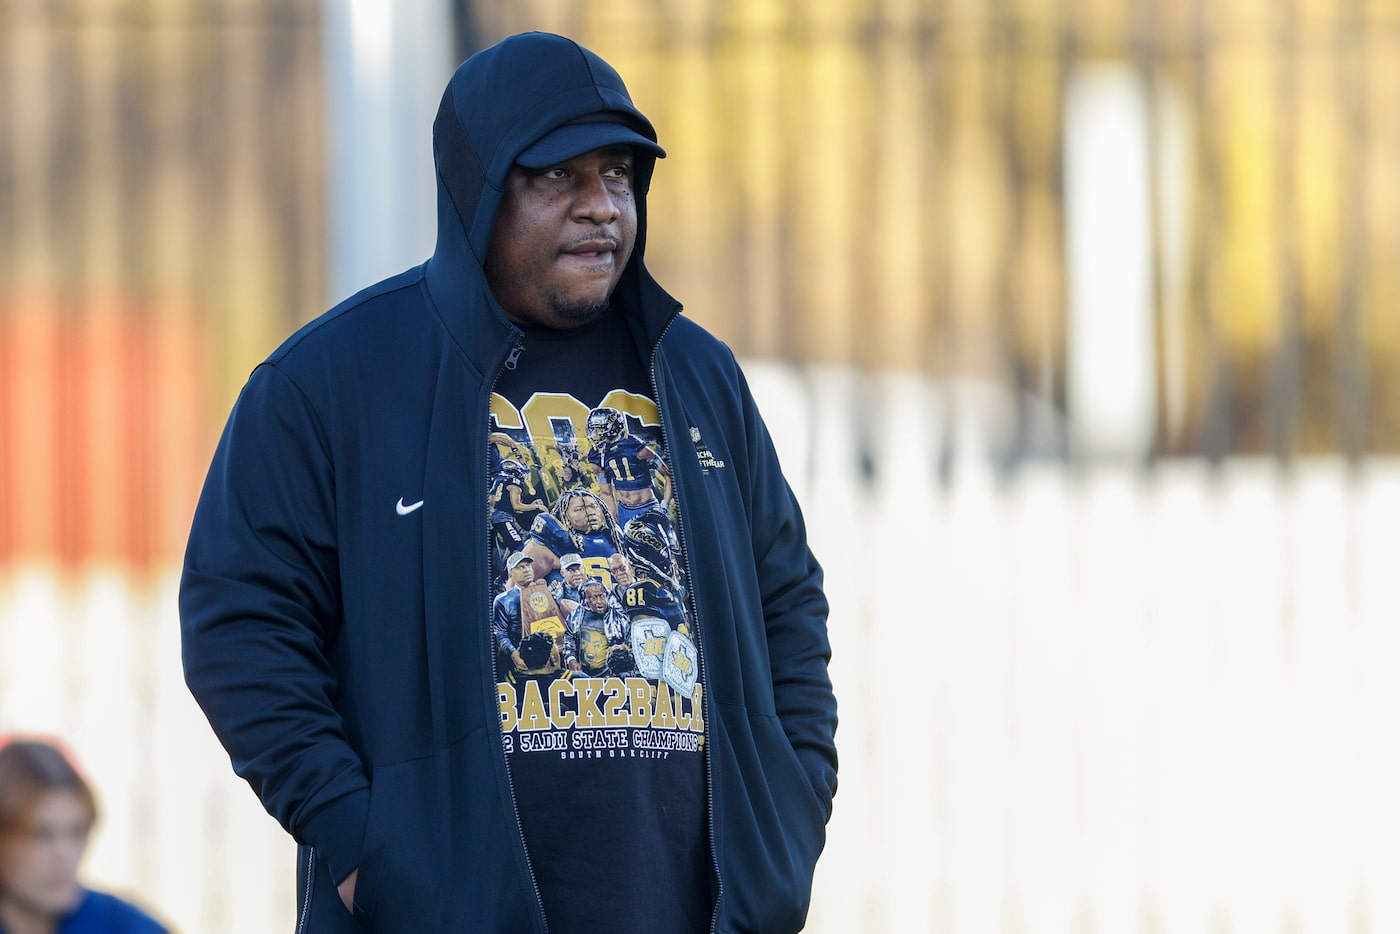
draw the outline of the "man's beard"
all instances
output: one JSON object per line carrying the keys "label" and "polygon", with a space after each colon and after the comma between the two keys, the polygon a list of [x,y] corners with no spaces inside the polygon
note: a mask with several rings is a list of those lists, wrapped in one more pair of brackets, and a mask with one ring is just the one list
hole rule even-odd
{"label": "man's beard", "polygon": [[551,309],[558,316],[558,320],[568,322],[569,327],[579,327],[590,324],[599,319],[610,309],[611,305],[609,298],[597,303],[589,302],[568,302],[561,296],[552,293],[549,298]]}

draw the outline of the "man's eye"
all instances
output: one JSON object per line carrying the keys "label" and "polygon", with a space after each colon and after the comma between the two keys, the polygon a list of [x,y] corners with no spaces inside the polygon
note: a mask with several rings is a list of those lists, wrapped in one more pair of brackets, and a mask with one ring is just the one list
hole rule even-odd
{"label": "man's eye", "polygon": [[540,174],[546,178],[556,180],[566,177],[567,173],[563,167],[555,167],[545,170]]}
{"label": "man's eye", "polygon": [[630,166],[624,164],[614,166],[606,170],[605,174],[611,178],[626,178],[630,173]]}

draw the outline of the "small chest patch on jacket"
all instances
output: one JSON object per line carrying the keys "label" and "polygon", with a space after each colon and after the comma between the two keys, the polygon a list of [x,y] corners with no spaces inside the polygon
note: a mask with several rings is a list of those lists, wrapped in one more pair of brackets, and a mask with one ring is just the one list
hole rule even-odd
{"label": "small chest patch on jacket", "polygon": [[691,439],[695,446],[697,457],[704,473],[709,474],[711,469],[720,469],[726,466],[724,461],[717,459],[709,448],[702,440],[698,428],[691,426],[689,430]]}

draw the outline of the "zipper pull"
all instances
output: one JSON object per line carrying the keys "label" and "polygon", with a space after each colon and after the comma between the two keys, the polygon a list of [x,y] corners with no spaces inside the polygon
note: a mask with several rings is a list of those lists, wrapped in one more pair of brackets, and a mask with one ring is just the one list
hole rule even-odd
{"label": "zipper pull", "polygon": [[515,345],[511,350],[504,363],[505,369],[514,371],[516,369],[519,357],[523,350],[523,345]]}

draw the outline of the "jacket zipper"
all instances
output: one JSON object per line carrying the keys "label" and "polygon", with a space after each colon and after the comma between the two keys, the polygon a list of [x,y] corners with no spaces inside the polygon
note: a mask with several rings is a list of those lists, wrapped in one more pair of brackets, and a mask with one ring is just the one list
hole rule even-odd
{"label": "jacket zipper", "polygon": [[[683,546],[682,558],[685,568],[687,587],[686,601],[695,624],[693,628],[697,654],[700,658],[703,672],[705,657],[701,643],[701,623],[695,598],[695,592],[689,559],[690,552],[682,521],[682,508],[683,496],[678,468],[671,471],[674,493],[677,534]],[[713,777],[711,750],[707,735],[702,737],[706,742],[705,758],[706,782],[707,832],[716,888],[710,928],[711,934],[717,934],[718,910],[722,893],[722,882],[717,851],[715,847]],[[656,372],[656,361],[659,345],[680,312],[670,317],[653,344],[649,372],[653,396],[656,400],[662,435],[675,460],[677,450],[671,442],[675,436],[668,433]],[[702,695],[701,707],[707,734],[712,723],[709,703],[710,693],[707,689]]]}
{"label": "jacket zipper", "polygon": [[303,896],[301,910],[296,929],[296,934],[305,934],[311,910],[311,902],[314,885],[315,857],[315,848],[308,845],[306,881]]}
{"label": "jacket zipper", "polygon": [[[526,849],[518,804],[515,797],[509,757],[505,753],[498,737],[496,747],[500,752],[505,771],[515,824],[522,849]],[[488,425],[490,417],[490,401],[500,377],[501,369],[515,370],[524,345],[517,343],[511,347],[501,366],[495,370],[487,397]],[[542,894],[526,851],[526,867],[534,893],[543,931],[548,934],[548,922],[544,916]],[[488,644],[487,656],[490,660],[491,676],[488,680],[488,689],[493,688],[497,674],[495,662],[495,647],[489,624],[484,637]],[[494,583],[490,578],[491,554],[494,546],[488,521],[486,542],[487,574],[488,578],[486,592],[490,592]],[[487,473],[489,474],[489,456],[483,446],[482,453],[486,460]]]}

